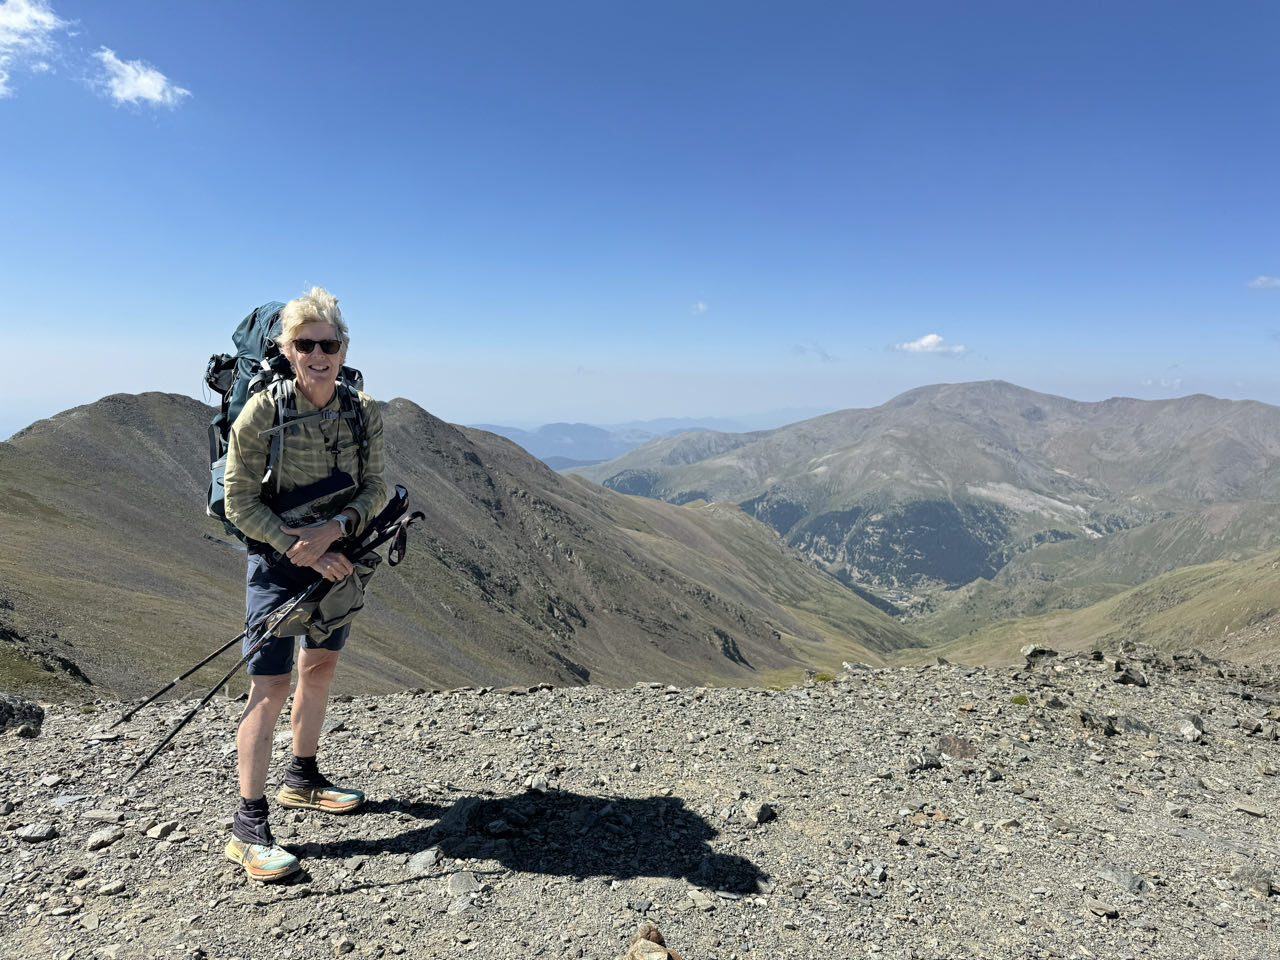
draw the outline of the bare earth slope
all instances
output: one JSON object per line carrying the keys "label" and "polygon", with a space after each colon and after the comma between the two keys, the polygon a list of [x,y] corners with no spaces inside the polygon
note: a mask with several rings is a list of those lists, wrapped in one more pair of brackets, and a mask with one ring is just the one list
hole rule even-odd
{"label": "bare earth slope", "polygon": [[[908,631],[803,562],[763,525],[722,507],[684,508],[641,502],[557,474],[504,438],[448,425],[408,401],[395,400],[384,407],[390,481],[404,483],[428,520],[412,532],[409,558],[401,567],[379,571],[338,682],[351,692],[478,683],[539,682],[629,684],[639,676],[690,682],[738,682],[837,667],[846,656],[880,661],[884,652],[916,642]],[[212,410],[187,397],[116,395],[33,425],[0,446],[0,525],[6,544],[0,559],[0,689],[44,688],[47,696],[86,680],[126,695],[150,691],[194,663],[242,627],[244,555],[206,537],[222,529],[202,515],[208,471],[203,433]]]}
{"label": "bare earth slope", "polygon": [[[0,739],[6,777],[0,792],[0,954],[13,960],[89,957],[219,960],[314,956],[453,958],[567,957],[606,960],[621,956],[638,921],[653,921],[684,958],[1136,958],[1270,960],[1280,948],[1280,898],[1271,892],[1280,872],[1280,746],[1275,672],[1132,650],[1116,659],[1056,658],[1036,670],[943,666],[855,671],[833,682],[786,690],[574,687],[508,694],[477,689],[356,699],[332,704],[321,758],[328,770],[370,793],[365,813],[343,818],[274,812],[278,838],[304,858],[306,873],[284,887],[256,886],[221,856],[233,794],[233,727],[241,705],[219,699],[130,787],[121,781],[182,707],[148,711],[104,740],[98,733],[119,707],[52,707],[39,740]],[[284,765],[287,735],[277,744],[276,770]]]}

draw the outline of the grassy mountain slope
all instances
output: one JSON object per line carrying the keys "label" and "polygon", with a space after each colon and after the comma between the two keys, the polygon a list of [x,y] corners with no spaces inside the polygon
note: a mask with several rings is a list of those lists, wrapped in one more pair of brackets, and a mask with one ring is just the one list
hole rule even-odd
{"label": "grassy mountain slope", "polygon": [[[517,446],[493,434],[449,426],[404,399],[384,406],[390,481],[404,483],[429,520],[414,529],[408,562],[379,572],[339,680],[348,691],[542,681],[626,684],[642,678],[689,682],[753,682],[810,668],[830,668],[847,656],[878,661],[884,651],[915,642],[911,633],[798,560],[771,531],[737,512],[641,502],[556,474]],[[184,396],[116,395],[35,424],[0,445],[0,522],[9,543],[0,561],[0,687],[31,689],[33,674],[52,693],[81,676],[124,696],[149,692],[241,629],[243,555],[207,537],[222,531],[202,514],[208,472],[202,435],[212,410]],[[704,555],[690,545],[719,544]]]}
{"label": "grassy mountain slope", "polygon": [[935,597],[930,609],[909,619],[912,628],[931,641],[953,639],[997,620],[1035,616],[1059,609],[1074,609],[1097,602],[1168,571],[1221,559],[1236,560],[1280,547],[1280,503],[1219,503],[1199,511],[1116,533],[1105,538],[1047,543],[1015,558],[990,580],[982,579]]}
{"label": "grassy mountain slope", "polygon": [[[998,622],[929,649],[927,657],[940,656],[958,661],[986,663],[1015,662],[1021,645],[1034,642],[1064,651],[1114,645],[1124,640],[1142,642],[1168,651],[1199,647],[1207,653],[1252,663],[1280,662],[1280,550],[1243,560],[1217,562],[1181,568],[1082,609],[1057,611],[1037,617]],[[924,662],[925,655],[908,652],[901,657],[903,662]]]}
{"label": "grassy mountain slope", "polygon": [[1166,401],[1113,400],[1084,404],[999,382],[924,386],[872,409],[843,411],[769,431],[746,434],[700,434],[655,441],[611,462],[573,471],[615,489],[680,503],[695,498],[734,502],[770,525],[820,567],[902,604],[934,611],[951,603],[947,591],[978,581],[992,581],[990,611],[1025,612],[1088,601],[1182,565],[1269,549],[1280,526],[1280,407],[1195,396]]}

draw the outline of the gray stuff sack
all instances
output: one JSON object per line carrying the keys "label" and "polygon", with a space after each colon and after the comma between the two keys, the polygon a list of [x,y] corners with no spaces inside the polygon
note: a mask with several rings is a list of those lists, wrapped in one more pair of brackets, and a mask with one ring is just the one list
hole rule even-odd
{"label": "gray stuff sack", "polygon": [[317,598],[309,599],[301,604],[271,630],[274,635],[279,637],[306,636],[315,642],[324,642],[337,630],[350,623],[365,605],[365,587],[383,558],[372,551],[353,562],[354,572],[342,580],[332,584]]}

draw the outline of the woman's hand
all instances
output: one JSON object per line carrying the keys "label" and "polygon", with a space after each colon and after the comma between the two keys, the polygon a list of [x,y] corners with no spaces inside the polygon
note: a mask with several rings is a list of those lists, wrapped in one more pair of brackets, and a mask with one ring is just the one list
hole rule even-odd
{"label": "woman's hand", "polygon": [[332,551],[323,554],[311,567],[322,575],[326,579],[332,582],[340,581],[353,572],[353,565],[347,557],[340,552]]}
{"label": "woman's hand", "polygon": [[[282,531],[298,539],[288,550],[286,556],[297,566],[314,568],[324,573],[317,564],[329,551],[329,547],[341,537],[341,527],[335,519],[321,524],[299,527],[281,526]],[[346,573],[350,572],[351,568],[348,561]]]}

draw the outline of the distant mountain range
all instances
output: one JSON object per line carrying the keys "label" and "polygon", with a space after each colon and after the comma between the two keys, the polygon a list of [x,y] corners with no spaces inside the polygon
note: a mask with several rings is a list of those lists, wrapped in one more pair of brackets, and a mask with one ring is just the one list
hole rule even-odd
{"label": "distant mountain range", "polygon": [[557,470],[591,464],[617,457],[654,439],[698,431],[741,432],[767,425],[779,425],[819,412],[814,410],[787,410],[733,420],[718,418],[665,418],[611,425],[556,422],[530,429],[496,424],[472,424],[472,429],[480,429],[506,437]]}
{"label": "distant mountain range", "polygon": [[1280,408],[1250,401],[1232,402],[1199,395],[1164,402],[1122,399],[1085,403],[1033,392],[1001,381],[920,387],[873,409],[841,411],[771,430],[735,434],[707,432],[654,440],[612,461],[572,471],[616,491],[682,503],[699,500],[732,502],[769,525],[822,569],[916,617],[920,628],[935,639],[956,636],[998,618],[1091,603],[1179,566],[1253,554],[1280,546]]}
{"label": "distant mountain range", "polygon": [[[773,429],[744,432],[703,431],[657,438],[604,464],[561,475],[503,436],[446,424],[405,399],[383,405],[391,480],[404,483],[429,520],[414,530],[407,562],[379,572],[338,680],[346,692],[515,683],[775,683],[798,679],[805,669],[836,672],[842,660],[918,663],[931,643],[952,659],[1008,660],[1025,639],[1073,648],[1136,638],[1167,648],[1192,645],[1262,660],[1280,651],[1280,621],[1273,593],[1280,556],[1280,408],[1200,396],[1153,402],[1122,399],[1084,404],[993,382],[921,387],[874,409],[842,411]],[[0,445],[0,689],[56,697],[143,694],[181,672],[241,627],[243,555],[220,542],[221,529],[202,515],[208,475],[203,436],[212,409],[186,396],[115,395],[35,423]]]}
{"label": "distant mountain range", "polygon": [[[848,657],[881,662],[888,651],[917,642],[911,632],[810,565],[766,528],[728,504],[688,510],[628,497],[554,472],[521,448],[491,433],[448,425],[406,400],[394,400],[383,406],[390,481],[403,483],[428,520],[413,530],[408,560],[378,573],[338,680],[348,692],[531,682],[630,684],[642,679],[689,683],[768,682],[809,669],[834,670]],[[0,557],[0,689],[75,690],[86,682],[127,697],[147,692],[178,674],[242,628],[244,554],[208,538],[224,536],[219,525],[203,516],[208,475],[204,430],[214,410],[183,395],[116,395],[38,422],[0,444],[0,523],[6,547]]]}

